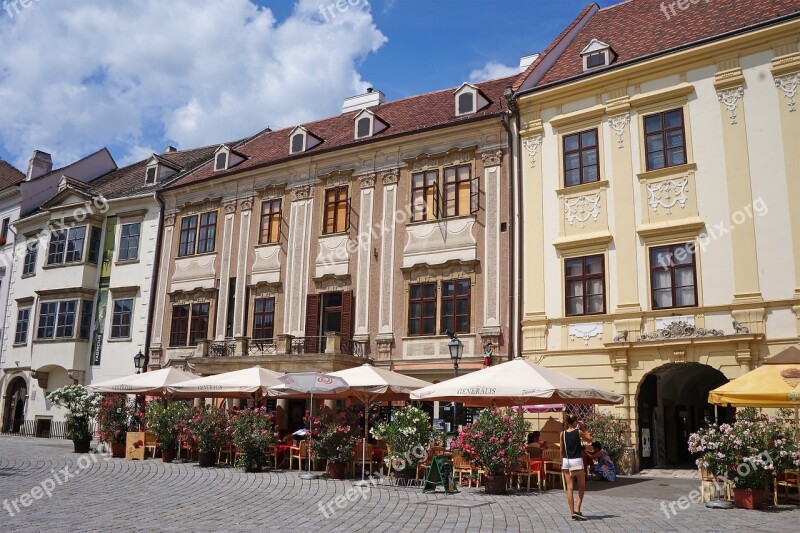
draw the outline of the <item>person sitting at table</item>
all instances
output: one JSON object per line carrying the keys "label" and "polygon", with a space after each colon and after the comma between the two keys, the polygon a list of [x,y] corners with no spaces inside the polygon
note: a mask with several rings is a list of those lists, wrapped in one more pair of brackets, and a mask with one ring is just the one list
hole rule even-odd
{"label": "person sitting at table", "polygon": [[527,446],[530,448],[538,448],[544,450],[548,448],[548,442],[540,438],[540,434],[541,435],[540,431],[534,431],[528,435],[528,441]]}

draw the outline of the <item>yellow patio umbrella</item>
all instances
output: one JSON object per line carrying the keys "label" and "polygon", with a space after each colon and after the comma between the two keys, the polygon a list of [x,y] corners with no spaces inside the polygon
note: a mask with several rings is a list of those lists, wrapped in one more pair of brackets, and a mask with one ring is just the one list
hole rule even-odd
{"label": "yellow patio umbrella", "polygon": [[735,407],[752,407],[795,408],[795,425],[796,431],[800,432],[798,424],[798,414],[800,407],[800,350],[796,347],[790,347],[764,362],[762,366],[709,392],[709,403],[720,405],[729,405]]}

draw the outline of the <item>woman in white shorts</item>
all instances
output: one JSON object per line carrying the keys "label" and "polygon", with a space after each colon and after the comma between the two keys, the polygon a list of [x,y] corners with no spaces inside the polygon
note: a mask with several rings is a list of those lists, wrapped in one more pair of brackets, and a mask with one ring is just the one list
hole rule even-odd
{"label": "woman in white shorts", "polygon": [[[581,442],[583,435],[578,426],[578,418],[574,415],[567,415],[565,422],[565,430],[561,433],[562,465],[562,471],[565,480],[568,505],[573,520],[582,521],[588,520],[583,515],[581,510],[586,484],[585,469],[582,457],[583,447]],[[578,497],[576,502],[574,499],[574,482],[577,478],[578,490]]]}

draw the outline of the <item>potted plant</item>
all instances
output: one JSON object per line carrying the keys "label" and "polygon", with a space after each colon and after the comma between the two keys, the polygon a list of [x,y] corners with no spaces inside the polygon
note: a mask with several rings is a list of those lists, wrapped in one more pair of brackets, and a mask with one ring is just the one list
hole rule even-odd
{"label": "potted plant", "polygon": [[97,413],[98,433],[99,441],[109,444],[112,450],[112,457],[118,458],[125,457],[125,444],[126,436],[129,426],[129,409],[126,396],[119,394],[104,394],[99,404]]}
{"label": "potted plant", "polygon": [[213,406],[193,408],[186,425],[187,434],[198,447],[199,467],[209,467],[214,466],[217,452],[226,439],[226,429],[228,425],[228,419],[226,410]]}
{"label": "potted plant", "polygon": [[393,411],[391,420],[387,422],[379,422],[371,429],[371,433],[374,438],[385,441],[387,445],[387,453],[384,459],[388,467],[394,471],[394,476],[403,479],[411,479],[415,477],[417,466],[427,459],[427,453],[433,442],[442,438],[441,433],[433,427],[428,414],[417,406],[408,405],[397,411]]}
{"label": "potted plant", "polygon": [[48,401],[67,410],[66,420],[67,426],[66,436],[73,441],[75,453],[88,453],[92,437],[90,423],[97,413],[100,396],[81,385],[68,385],[50,393],[47,397]]}
{"label": "potted plant", "polygon": [[266,449],[274,445],[276,438],[274,427],[274,416],[263,407],[252,409],[245,409],[231,414],[231,419],[227,430],[237,451],[238,457],[236,466],[247,472],[256,472],[261,470],[266,462]]}
{"label": "potted plant", "polygon": [[346,464],[353,460],[353,451],[359,439],[360,432],[358,415],[351,410],[346,410],[338,414],[328,407],[323,407],[316,416],[310,417],[311,445],[311,452],[317,458],[327,461],[328,477],[332,479],[344,479]]}
{"label": "potted plant", "polygon": [[606,451],[617,466],[618,472],[621,467],[625,450],[629,445],[630,425],[624,420],[607,411],[598,412],[596,411],[587,415],[583,420],[585,424],[585,431],[592,435],[593,439],[603,443],[603,449]]}
{"label": "potted plant", "polygon": [[507,412],[492,408],[483,411],[475,422],[463,430],[454,444],[454,449],[458,451],[478,468],[486,472],[486,480],[485,485],[487,494],[506,494],[508,474],[521,466],[526,447],[526,442],[529,424],[525,421],[521,412]]}
{"label": "potted plant", "polygon": [[146,416],[146,423],[149,430],[152,431],[155,437],[161,444],[162,459],[164,463],[174,461],[179,443],[180,427],[186,415],[186,408],[184,404],[179,402],[171,402],[153,401],[148,406]]}

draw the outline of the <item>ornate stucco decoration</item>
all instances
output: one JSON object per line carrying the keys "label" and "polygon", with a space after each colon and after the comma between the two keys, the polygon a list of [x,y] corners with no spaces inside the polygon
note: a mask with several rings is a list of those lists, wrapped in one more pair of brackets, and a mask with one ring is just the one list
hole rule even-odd
{"label": "ornate stucco decoration", "polygon": [[237,201],[235,200],[229,200],[231,201],[226,201],[223,205],[226,214],[231,215],[235,214],[237,206]]}
{"label": "ornate stucco decoration", "polygon": [[222,197],[207,197],[199,201],[187,202],[177,206],[178,210],[183,214],[189,214],[198,213],[215,209],[218,209],[222,201]]}
{"label": "ornate stucco decoration", "polygon": [[166,213],[164,216],[164,223],[165,227],[169,227],[174,226],[176,219],[176,213]]}
{"label": "ornate stucco decoration", "polygon": [[380,172],[379,176],[383,185],[391,185],[397,183],[399,180],[399,168],[394,168],[396,169],[391,169]]}
{"label": "ornate stucco decoration", "polygon": [[658,213],[658,208],[661,207],[667,210],[667,215],[672,215],[672,208],[679,204],[681,209],[684,209],[687,199],[686,195],[688,183],[688,177],[669,179],[653,184],[646,184],[648,195],[648,203],[654,213]]}
{"label": "ornate stucco decoration", "polygon": [[282,197],[285,193],[286,189],[286,184],[270,184],[262,187],[256,188],[255,191],[262,199],[273,199]]}
{"label": "ornate stucco decoration", "polygon": [[352,179],[354,169],[348,169],[346,170],[337,170],[319,175],[319,179],[323,181],[326,187],[334,187],[348,185]]}
{"label": "ornate stucco decoration", "polygon": [[254,197],[249,197],[247,198],[241,199],[239,203],[239,207],[241,211],[248,211],[252,210],[254,201]]}
{"label": "ornate stucco decoration", "polygon": [[501,164],[502,156],[502,151],[498,150],[497,151],[485,152],[481,154],[483,165],[485,167],[497,166]]}
{"label": "ornate stucco decoration", "polygon": [[522,146],[527,150],[529,156],[531,168],[535,168],[536,164],[536,157],[539,146],[541,146],[542,142],[542,135],[535,135],[535,136],[524,138],[522,142]]}
{"label": "ornate stucco decoration", "polygon": [[358,177],[359,182],[362,189],[374,188],[376,181],[377,177],[377,173],[368,173],[370,174],[365,174]]}
{"label": "ornate stucco decoration", "polygon": [[309,185],[305,185],[290,189],[292,201],[298,201],[310,199],[312,194],[312,190]]}
{"label": "ornate stucco decoration", "polygon": [[206,289],[196,289],[198,290],[178,291],[174,292],[170,295],[170,299],[173,304],[179,304],[203,302],[212,302],[214,299],[215,291]]}
{"label": "ornate stucco decoration", "polygon": [[725,106],[729,113],[730,122],[732,125],[737,123],[736,117],[736,113],[739,101],[744,95],[743,88],[740,86],[724,90],[717,91],[718,100]]}
{"label": "ornate stucco decoration", "polygon": [[624,113],[607,118],[609,126],[617,136],[618,148],[621,149],[624,147],[624,134],[626,126],[630,123],[630,113]]}
{"label": "ornate stucco decoration", "polygon": [[564,201],[566,220],[571,227],[576,220],[581,228],[585,228],[585,224],[590,218],[596,222],[600,213],[600,203],[601,197],[599,192],[596,193],[584,195],[573,198],[565,198]]}
{"label": "ornate stucco decoration", "polygon": [[577,338],[581,338],[583,341],[585,346],[588,346],[589,341],[592,337],[596,337],[600,340],[602,340],[603,328],[602,322],[592,322],[594,323],[571,324],[568,327],[568,332],[570,341],[574,342]]}
{"label": "ornate stucco decoration", "polygon": [[436,168],[446,166],[450,166],[469,162],[473,160],[476,146],[470,146],[468,147],[456,147],[441,153],[432,154],[422,153],[412,158],[405,159],[412,172],[413,171],[422,170],[430,168]]}
{"label": "ornate stucco decoration", "polygon": [[637,342],[659,341],[662,340],[692,338],[715,337],[720,337],[725,335],[723,331],[714,329],[697,328],[695,326],[682,321],[678,321],[667,326],[666,328],[657,330],[651,333],[645,333],[637,338]]}
{"label": "ornate stucco decoration", "polygon": [[787,75],[775,77],[775,86],[784,93],[785,98],[787,99],[790,112],[794,112],[796,109],[796,99],[798,92],[798,88],[800,85],[800,73],[796,73]]}

